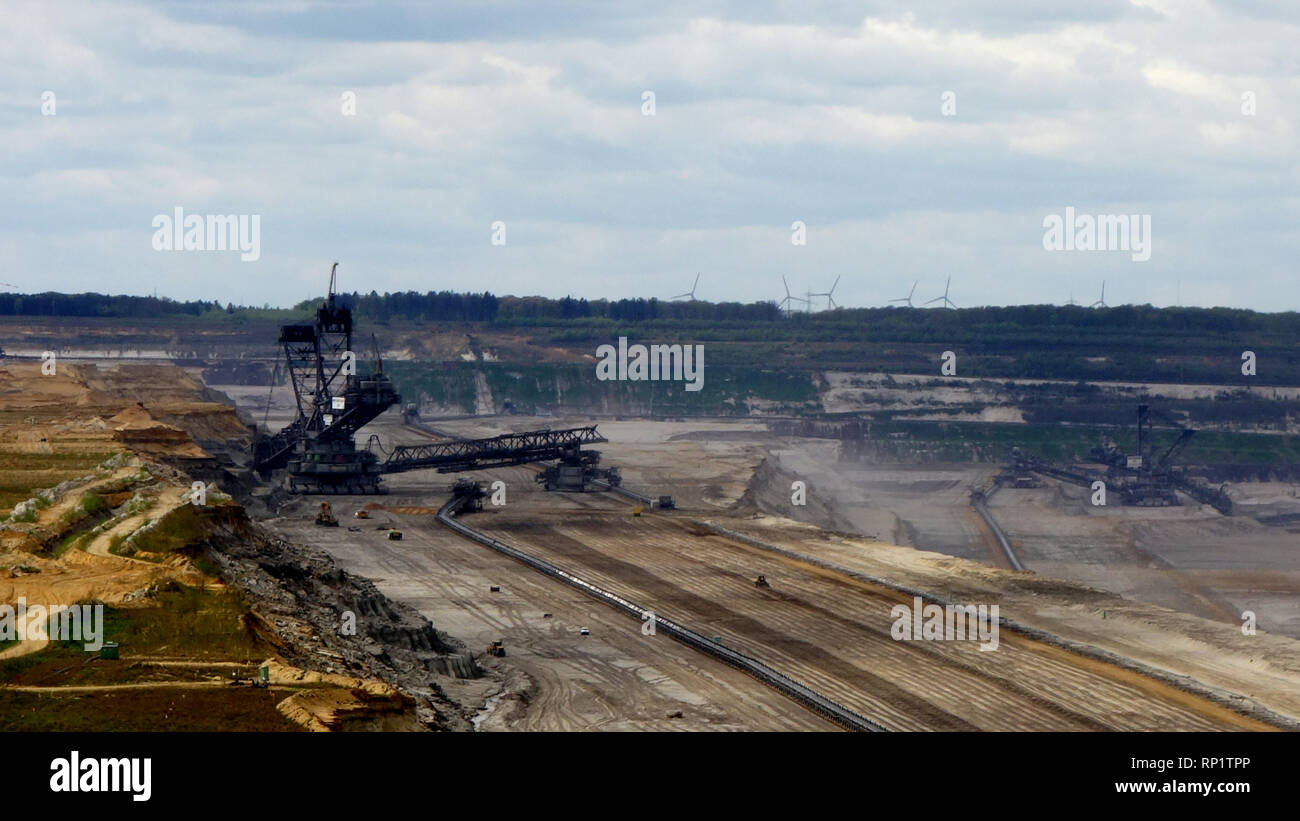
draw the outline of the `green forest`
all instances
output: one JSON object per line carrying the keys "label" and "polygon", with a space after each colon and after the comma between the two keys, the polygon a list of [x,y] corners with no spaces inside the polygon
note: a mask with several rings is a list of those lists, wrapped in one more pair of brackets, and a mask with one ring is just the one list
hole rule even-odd
{"label": "green forest", "polygon": [[[339,294],[355,311],[357,323],[378,333],[432,326],[505,331],[522,335],[535,345],[588,352],[623,335],[639,340],[707,344],[711,366],[782,371],[850,370],[937,374],[941,353],[952,350],[957,358],[957,375],[995,379],[1050,379],[1198,383],[1222,385],[1300,385],[1300,312],[1265,313],[1229,308],[1157,308],[1146,304],[1102,308],[1038,305],[954,309],[860,308],[784,315],[772,301],[746,304],[655,300],[522,297],[445,292]],[[258,320],[299,321],[310,318],[317,303],[309,300],[289,309],[222,306],[216,301],[179,302],[155,297],[0,293],[0,316],[118,318],[129,321],[228,326]],[[1243,373],[1243,354],[1254,353],[1256,373]]]}

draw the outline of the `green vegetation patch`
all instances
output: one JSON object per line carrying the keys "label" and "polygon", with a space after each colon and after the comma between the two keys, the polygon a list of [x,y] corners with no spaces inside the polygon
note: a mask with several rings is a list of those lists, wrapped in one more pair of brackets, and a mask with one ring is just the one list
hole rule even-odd
{"label": "green vegetation patch", "polygon": [[[145,682],[196,683],[228,678],[233,669],[246,679],[255,675],[256,665],[272,651],[246,628],[249,611],[240,598],[229,590],[211,590],[172,584],[155,592],[148,607],[132,608],[104,607],[103,640],[119,643],[119,659],[100,659],[98,652],[86,651],[83,641],[54,642],[39,652],[0,662],[0,683],[40,687],[121,685]],[[283,688],[232,687],[223,683],[213,686],[166,686],[90,692],[32,693],[0,688],[0,729],[11,731],[300,731],[300,726],[282,716],[274,707],[290,692]],[[241,667],[161,666],[144,663],[147,658],[237,662]]]}
{"label": "green vegetation patch", "polygon": [[186,549],[203,543],[207,537],[207,532],[203,521],[195,506],[186,504],[177,507],[158,520],[142,528],[124,542],[114,539],[121,550],[130,550],[134,553],[166,554]]}
{"label": "green vegetation patch", "polygon": [[160,688],[154,688],[82,693],[37,693],[0,690],[0,727],[11,732],[231,732],[246,731],[269,732],[303,732],[304,728],[279,713],[275,706],[289,694],[283,688],[219,687],[199,689]]}
{"label": "green vegetation patch", "polygon": [[249,610],[238,596],[225,589],[208,589],[172,584],[156,592],[148,606],[128,608],[104,607],[102,641],[119,643],[120,660],[103,660],[77,640],[52,642],[40,652],[0,661],[0,682],[44,686],[119,683],[164,678],[159,670],[132,663],[132,659],[157,656],[198,660],[238,660],[254,665],[272,651],[247,630]]}
{"label": "green vegetation patch", "polygon": [[[936,461],[960,461],[995,462],[1005,460],[1014,447],[1048,460],[1062,462],[1089,461],[1089,452],[1109,436],[1122,452],[1135,452],[1137,435],[1133,429],[1120,430],[1105,426],[1075,426],[977,422],[919,421],[890,419],[871,423],[871,438],[857,445],[862,450],[904,461],[921,453]],[[1300,437],[1279,435],[1213,431],[1199,431],[1177,457],[1177,463],[1215,465],[1282,465],[1300,463]],[[1173,444],[1177,434],[1164,430],[1154,433],[1154,441],[1160,450]]]}
{"label": "green vegetation patch", "polygon": [[406,402],[416,402],[422,395],[437,403],[473,413],[476,407],[476,384],[481,375],[500,410],[507,400],[514,409],[523,413],[572,411],[603,407],[608,412],[665,415],[708,415],[725,416],[748,415],[753,400],[807,412],[821,410],[817,388],[808,372],[750,367],[710,366],[706,358],[703,390],[689,392],[684,381],[597,380],[594,363],[530,365],[498,363],[436,363],[402,362],[388,366],[388,373]]}
{"label": "green vegetation patch", "polygon": [[38,489],[53,487],[66,480],[79,478],[88,474],[105,458],[105,453],[22,453],[0,452],[0,518],[8,516],[16,504],[33,497]]}

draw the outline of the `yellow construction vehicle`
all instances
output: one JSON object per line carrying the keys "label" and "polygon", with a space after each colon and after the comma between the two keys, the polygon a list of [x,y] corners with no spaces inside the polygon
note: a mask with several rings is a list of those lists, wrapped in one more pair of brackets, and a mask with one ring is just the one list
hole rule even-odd
{"label": "yellow construction vehicle", "polygon": [[334,527],[338,527],[339,523],[332,513],[330,503],[321,501],[318,513],[315,519],[316,526]]}
{"label": "yellow construction vehicle", "polygon": [[394,529],[390,529],[388,533],[388,539],[393,541],[402,540],[403,536],[402,531]]}

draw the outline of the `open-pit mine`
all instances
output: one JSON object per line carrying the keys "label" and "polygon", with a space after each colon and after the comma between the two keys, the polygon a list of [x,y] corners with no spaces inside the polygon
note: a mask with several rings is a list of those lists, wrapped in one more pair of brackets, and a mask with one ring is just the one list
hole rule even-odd
{"label": "open-pit mine", "polygon": [[[1136,449],[1110,443],[1091,467],[1021,454],[995,462],[920,437],[929,421],[1017,426],[1025,421],[1007,386],[961,381],[939,390],[878,374],[816,376],[822,419],[784,413],[685,417],[566,408],[528,413],[479,391],[474,413],[447,413],[422,392],[403,396],[378,343],[370,343],[332,286],[312,318],[283,324],[261,360],[139,361],[82,351],[60,355],[56,369],[13,355],[1,363],[0,601],[104,605],[112,651],[89,655],[70,642],[14,640],[0,645],[0,715],[18,728],[340,730],[1271,730],[1300,728],[1300,575],[1295,558],[1300,502],[1284,474],[1223,483],[1172,467],[1194,430],[1156,424],[1142,403]],[[921,403],[912,428],[864,424],[845,414]],[[1094,482],[1111,483],[1113,503],[1097,505]]]}

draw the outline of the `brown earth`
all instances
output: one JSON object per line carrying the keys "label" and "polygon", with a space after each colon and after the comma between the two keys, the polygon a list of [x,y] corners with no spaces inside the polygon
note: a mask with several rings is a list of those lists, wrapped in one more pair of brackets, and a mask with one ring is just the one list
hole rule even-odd
{"label": "brown earth", "polygon": [[[762,436],[709,438],[701,432],[725,423],[602,422],[601,432],[612,440],[600,450],[623,470],[626,486],[653,495],[671,491],[685,510],[631,517],[629,506],[601,494],[546,494],[536,489],[529,470],[509,468],[470,476],[507,481],[509,505],[466,517],[465,522],[823,688],[856,710],[898,729],[1260,729],[1300,722],[1300,641],[1265,633],[1245,637],[1238,628],[1035,574],[996,569],[974,561],[893,545],[887,533],[879,540],[829,530],[756,510],[789,507],[789,480],[803,465],[759,467],[774,445]],[[573,723],[582,715],[575,707],[594,698],[615,714],[636,712],[614,690],[576,690],[544,673],[546,659],[563,647],[564,669],[591,688],[588,657],[562,644],[552,647],[530,621],[513,616],[548,608],[558,593],[540,596],[515,575],[496,570],[496,578],[513,579],[512,596],[463,591],[451,593],[465,610],[463,632],[478,618],[491,625],[505,618],[510,630],[487,627],[536,651],[497,661],[506,669],[522,667],[542,690],[526,702],[498,701],[486,723],[506,726],[549,726],[547,710],[561,711]],[[381,548],[349,533],[332,534],[325,545],[335,556],[389,580],[379,584],[437,609],[441,621],[457,617],[419,591],[445,574],[478,573],[469,569],[473,545],[454,551],[445,530],[416,514],[401,517],[405,542]],[[998,605],[1009,620],[998,652],[982,653],[970,643],[893,642],[889,633],[891,607],[910,601],[914,589],[928,600]],[[419,499],[426,507],[442,496],[414,475],[394,477],[391,511]],[[800,561],[694,528],[690,521],[712,522],[810,558]],[[491,419],[439,422],[461,436],[496,433]],[[393,442],[415,434],[381,421],[382,435]],[[965,506],[963,479],[947,482]],[[376,565],[369,558],[377,548],[393,556]],[[772,584],[770,591],[753,586],[760,573]],[[696,710],[699,729],[710,726]],[[829,511],[810,507],[816,519]]]}
{"label": "brown earth", "polygon": [[[229,405],[213,400],[201,383],[170,364],[85,365],[59,361],[54,375],[42,375],[39,364],[9,364],[0,370],[0,459],[11,459],[7,487],[14,504],[44,491],[44,500],[21,519],[0,523],[0,603],[54,606],[99,601],[131,622],[152,623],[164,590],[201,590],[221,600],[238,595],[194,562],[203,552],[188,549],[160,554],[113,555],[117,544],[192,509],[215,513],[222,496],[211,486],[207,508],[189,508],[190,479],[182,468],[211,460],[196,440],[246,448],[248,431]],[[181,612],[159,623],[178,625],[170,658],[162,660],[139,655],[167,648],[167,634],[140,633],[164,645],[123,645],[120,660],[102,660],[75,647],[49,641],[42,630],[0,650],[0,723],[12,729],[279,729],[298,725],[310,730],[427,729],[413,697],[368,675],[332,675],[292,667],[275,658],[270,690],[248,686],[248,657],[211,658],[211,641],[184,637],[187,617]],[[247,625],[231,619],[217,643],[295,651],[294,635],[280,647],[261,638],[276,632],[274,619],[252,611]],[[242,687],[211,673],[214,665],[245,671]],[[109,722],[98,719],[95,701],[117,710]],[[276,710],[266,711],[266,696],[274,694]],[[317,660],[317,664],[337,664],[337,658]],[[101,508],[88,507],[87,499],[98,500]]]}

